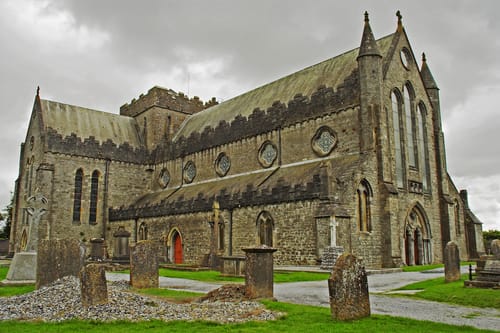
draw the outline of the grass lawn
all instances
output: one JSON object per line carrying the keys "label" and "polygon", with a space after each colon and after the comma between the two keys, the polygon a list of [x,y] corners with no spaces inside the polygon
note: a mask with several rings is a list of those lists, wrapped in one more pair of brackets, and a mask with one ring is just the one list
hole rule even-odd
{"label": "grass lawn", "polygon": [[[402,267],[403,272],[418,272],[430,270],[437,268],[444,268],[444,264],[431,264],[427,265],[423,265],[407,266]],[[469,262],[467,261],[465,262],[461,262],[461,266],[467,266],[470,264],[474,265],[477,263],[473,262]]]}
{"label": "grass lawn", "polygon": [[468,279],[468,274],[463,274],[461,280],[455,282],[445,283],[444,277],[422,281],[408,285],[398,289],[399,290],[423,290],[413,295],[403,295],[406,297],[416,298],[441,302],[451,303],[465,306],[484,307],[488,307],[500,309],[500,290],[475,288],[464,287],[464,280]]}
{"label": "grass lawn", "polygon": [[[159,275],[161,276],[175,278],[182,278],[207,282],[231,282],[244,283],[244,278],[234,277],[227,277],[221,276],[220,272],[211,270],[205,271],[188,271],[159,268]],[[331,274],[328,273],[302,272],[274,272],[274,283],[294,282],[327,280]]]}
{"label": "grass lawn", "polygon": [[[1,287],[0,288],[0,297],[6,297],[18,295],[30,292],[36,289],[34,284],[29,285]],[[2,266],[0,266],[0,281],[4,280],[6,278],[8,271],[8,267]],[[0,332],[2,332],[1,328]]]}
{"label": "grass lawn", "polygon": [[332,321],[329,308],[306,306],[275,302],[264,302],[269,309],[288,314],[279,320],[266,322],[252,322],[241,324],[220,324],[205,322],[172,322],[166,323],[157,321],[133,323],[123,322],[104,323],[84,321],[71,321],[60,323],[31,323],[10,321],[1,323],[0,332],[18,333],[39,332],[107,332],[111,333],[146,332],[181,332],[185,333],[196,332],[253,332],[257,333],[272,332],[336,332],[403,332],[407,333],[420,332],[486,332],[468,327],[460,327],[443,324],[394,317],[375,315],[364,319],[347,322]]}

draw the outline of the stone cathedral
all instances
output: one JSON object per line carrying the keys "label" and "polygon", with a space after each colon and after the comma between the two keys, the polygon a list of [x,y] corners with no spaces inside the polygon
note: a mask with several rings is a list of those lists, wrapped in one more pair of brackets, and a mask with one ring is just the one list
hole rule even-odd
{"label": "stone cathedral", "polygon": [[166,264],[209,265],[219,258],[243,255],[242,248],[265,244],[276,248],[275,263],[281,265],[318,265],[326,248],[335,247],[362,257],[370,269],[443,262],[443,247],[450,241],[457,242],[462,259],[475,258],[484,251],[481,234],[482,224],[469,209],[466,190],[457,190],[447,171],[438,86],[432,75],[424,54],[417,60],[398,13],[396,32],[375,40],[366,12],[359,47],[220,103],[213,99],[208,102],[157,86],[121,107],[119,115],[43,99],[37,91],[25,141],[21,146],[19,176],[16,182],[10,253],[24,251],[30,239],[30,198],[43,195],[45,207],[39,223],[37,239],[76,238],[90,246],[95,240],[103,243],[107,257],[118,259],[127,255],[128,246],[144,239],[156,241],[159,256]]}

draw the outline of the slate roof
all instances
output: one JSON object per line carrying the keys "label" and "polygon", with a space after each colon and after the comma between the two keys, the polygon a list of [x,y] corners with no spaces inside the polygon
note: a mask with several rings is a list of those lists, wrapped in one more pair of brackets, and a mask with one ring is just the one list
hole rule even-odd
{"label": "slate roof", "polygon": [[134,118],[119,115],[61,103],[42,99],[40,101],[42,113],[42,118],[44,129],[51,128],[63,137],[70,136],[74,133],[78,137],[82,139],[93,137],[98,141],[103,143],[109,140],[120,146],[126,142],[133,148],[138,148],[142,146],[142,142],[138,130],[136,122]]}
{"label": "slate roof", "polygon": [[[223,120],[229,122],[239,115],[248,117],[256,107],[265,110],[276,101],[286,103],[299,93],[305,96],[309,96],[321,86],[331,87],[335,89],[342,84],[347,77],[357,68],[357,57],[359,53],[359,47],[340,55],[304,69],[233,98],[224,102],[197,113],[187,118],[174,140],[182,136],[187,138],[193,132],[202,132],[206,126],[215,127]],[[393,33],[376,41],[382,57],[386,55],[389,51],[394,35]]]}

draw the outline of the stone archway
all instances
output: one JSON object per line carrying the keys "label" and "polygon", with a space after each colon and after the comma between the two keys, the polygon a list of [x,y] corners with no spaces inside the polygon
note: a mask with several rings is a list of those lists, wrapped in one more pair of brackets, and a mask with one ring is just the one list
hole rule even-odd
{"label": "stone archway", "polygon": [[405,264],[409,266],[418,265],[430,264],[432,261],[431,234],[427,218],[423,210],[419,205],[415,205],[409,212],[406,217],[403,237],[404,249],[404,254]]}

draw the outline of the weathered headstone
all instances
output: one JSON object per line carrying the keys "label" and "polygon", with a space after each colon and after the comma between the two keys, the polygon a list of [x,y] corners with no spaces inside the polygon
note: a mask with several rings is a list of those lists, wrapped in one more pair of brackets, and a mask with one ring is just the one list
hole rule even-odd
{"label": "weathered headstone", "polygon": [[104,266],[97,264],[91,264],[84,266],[80,272],[81,292],[81,298],[83,306],[87,307],[100,304],[104,304],[108,302],[108,296],[105,272]]}
{"label": "weathered headstone", "polygon": [[455,242],[451,241],[447,243],[445,248],[444,255],[445,282],[451,282],[455,281],[460,280],[461,275],[460,268],[460,259],[458,246]]}
{"label": "weathered headstone", "polygon": [[63,239],[61,240],[40,240],[38,246],[37,264],[36,285],[37,289],[65,276],[72,275],[77,277],[83,265],[82,254],[82,249],[84,253],[79,240],[75,239]]}
{"label": "weathered headstone", "polygon": [[138,241],[134,246],[131,246],[130,257],[130,283],[133,288],[158,288],[159,284],[158,259],[157,244],[150,240]]}
{"label": "weathered headstone", "polygon": [[277,249],[264,245],[253,248],[245,248],[242,250],[246,253],[245,274],[245,280],[246,296],[252,299],[265,298],[273,298],[273,254]]}
{"label": "weathered headstone", "polygon": [[92,238],[90,241],[91,245],[91,249],[90,256],[92,260],[99,261],[103,260],[105,256],[104,253],[104,239],[100,238]]}
{"label": "weathered headstone", "polygon": [[337,260],[336,264],[328,281],[331,313],[333,319],[345,321],[346,320],[352,320],[370,316],[370,306],[367,275],[362,260],[351,254],[342,254]]}
{"label": "weathered headstone", "polygon": [[496,259],[500,259],[500,239],[493,239],[491,243],[491,255]]}

